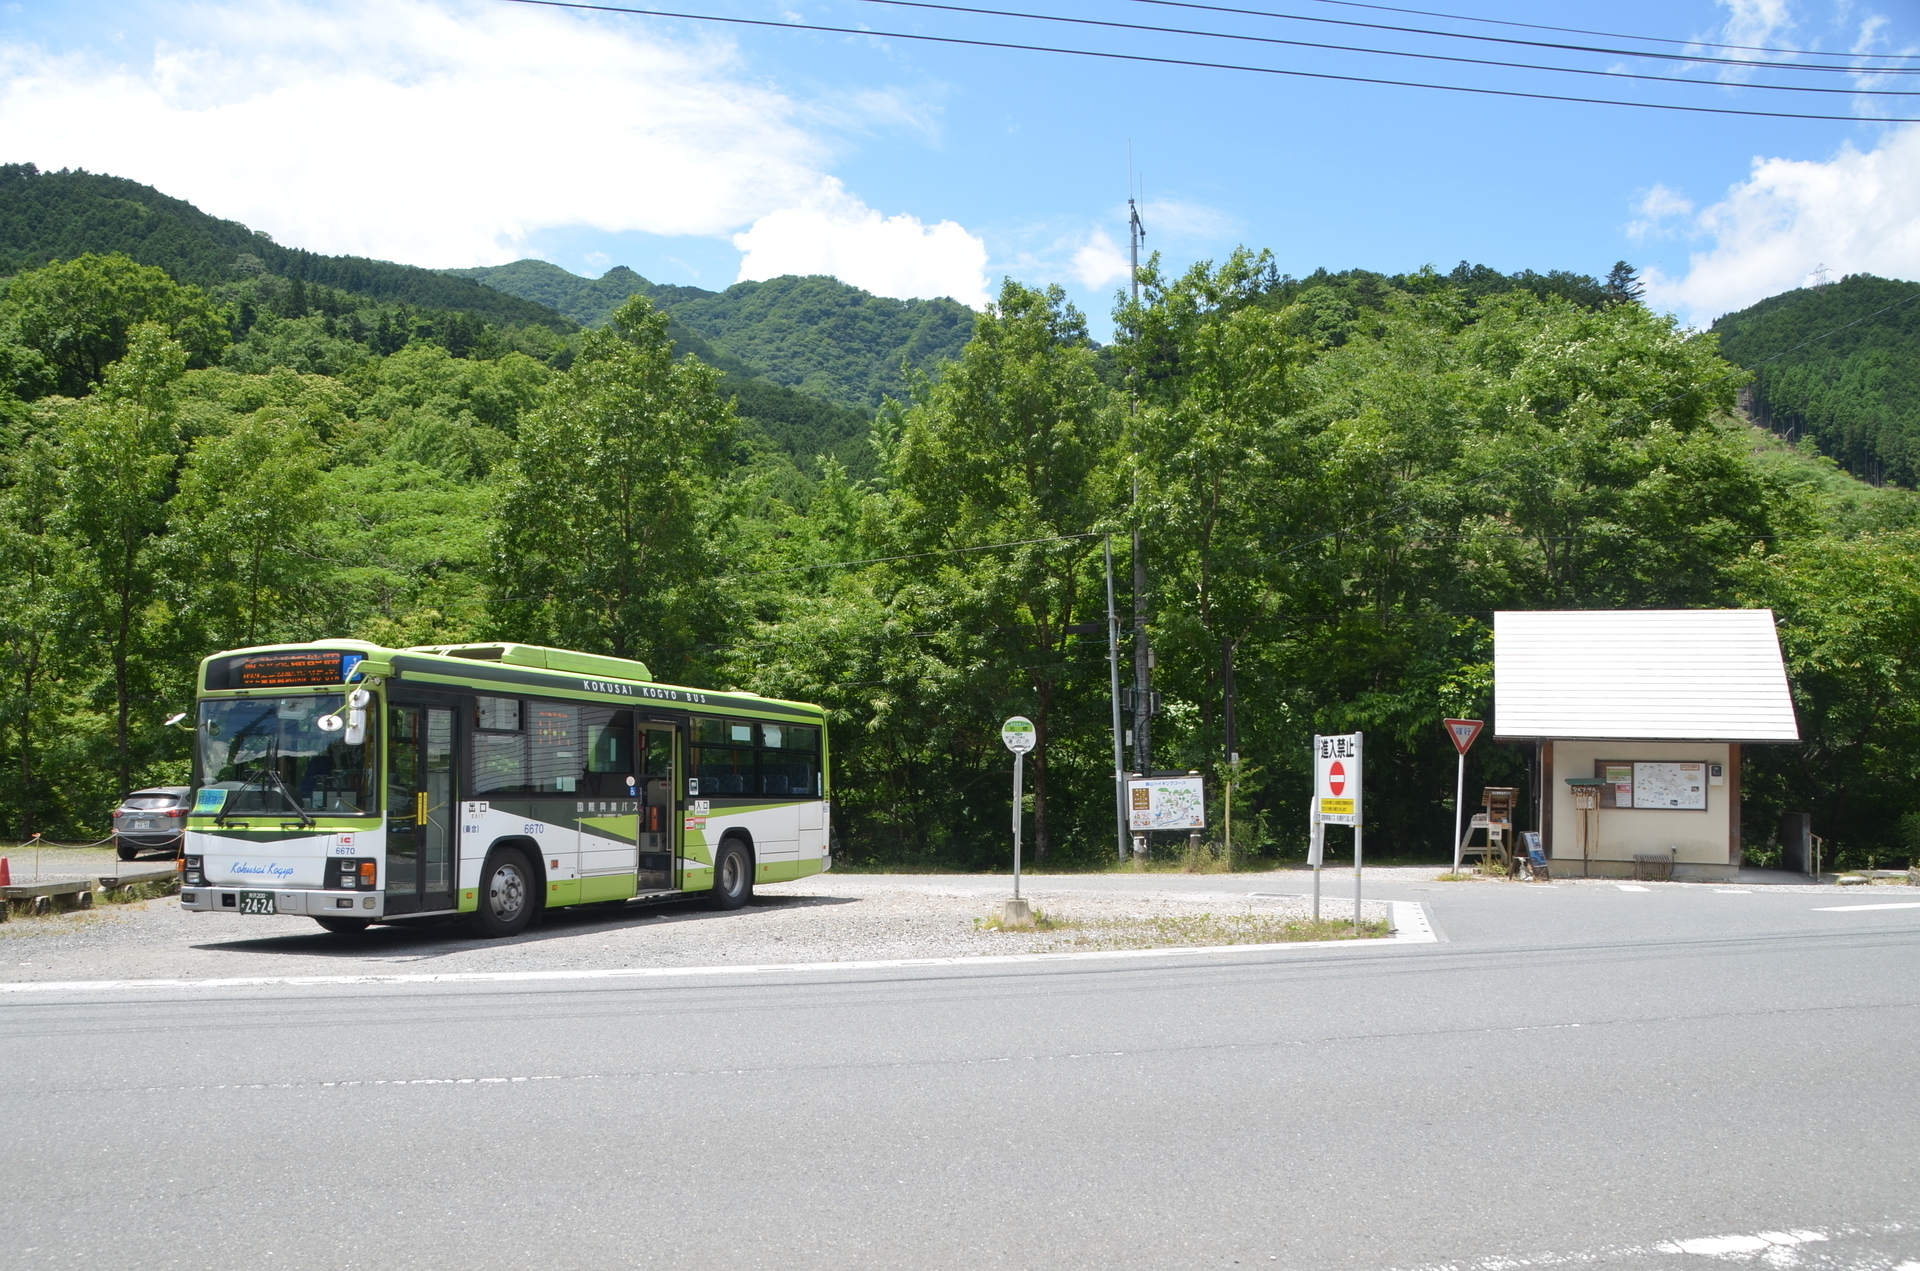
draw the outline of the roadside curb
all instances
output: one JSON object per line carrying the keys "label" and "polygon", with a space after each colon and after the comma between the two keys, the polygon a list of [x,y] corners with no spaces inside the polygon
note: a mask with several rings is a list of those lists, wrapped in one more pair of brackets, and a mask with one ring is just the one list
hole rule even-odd
{"label": "roadside curb", "polygon": [[150,989],[210,989],[282,987],[389,986],[551,982],[779,974],[834,973],[881,970],[966,967],[1278,952],[1294,950],[1351,950],[1437,943],[1437,939],[1420,902],[1390,901],[1394,935],[1377,939],[1180,947],[1139,950],[1113,950],[727,966],[616,968],[564,970],[211,978],[202,980],[168,979],[131,979],[0,983],[0,996]]}

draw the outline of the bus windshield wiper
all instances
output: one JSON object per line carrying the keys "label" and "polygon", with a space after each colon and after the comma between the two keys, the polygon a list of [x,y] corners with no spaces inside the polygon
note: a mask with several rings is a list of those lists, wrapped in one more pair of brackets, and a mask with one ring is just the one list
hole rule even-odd
{"label": "bus windshield wiper", "polygon": [[300,818],[303,826],[312,826],[315,822],[314,818],[300,805],[296,797],[287,786],[275,766],[268,766],[265,770],[268,777]]}
{"label": "bus windshield wiper", "polygon": [[222,827],[226,826],[228,818],[235,814],[235,805],[238,801],[238,796],[242,795],[253,783],[256,778],[263,778],[266,769],[263,761],[255,775],[245,777],[237,787],[231,791],[228,797],[223,803],[220,812],[215,815],[215,824]]}
{"label": "bus windshield wiper", "polygon": [[[263,772],[299,817],[303,826],[311,826],[315,821],[299,803],[296,797],[287,786],[278,770],[278,761],[280,753],[279,741],[276,735],[271,744],[263,765]],[[266,784],[264,780],[262,784],[264,790]]]}

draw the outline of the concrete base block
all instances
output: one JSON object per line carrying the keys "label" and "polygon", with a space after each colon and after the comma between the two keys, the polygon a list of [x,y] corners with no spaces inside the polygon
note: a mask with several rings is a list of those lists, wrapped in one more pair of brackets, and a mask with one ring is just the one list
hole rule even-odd
{"label": "concrete base block", "polygon": [[[1681,861],[1672,866],[1672,879],[1676,881],[1737,881],[1738,868],[1730,864],[1706,864]],[[1624,860],[1593,859],[1586,863],[1585,877],[1633,880],[1636,872],[1634,861]],[[1582,861],[1576,857],[1570,860],[1556,857],[1550,861],[1550,875],[1555,879],[1583,877]]]}
{"label": "concrete base block", "polygon": [[1034,919],[1028,902],[1023,899],[1009,899],[1004,902],[1001,918],[1002,928],[1030,928],[1034,926]]}

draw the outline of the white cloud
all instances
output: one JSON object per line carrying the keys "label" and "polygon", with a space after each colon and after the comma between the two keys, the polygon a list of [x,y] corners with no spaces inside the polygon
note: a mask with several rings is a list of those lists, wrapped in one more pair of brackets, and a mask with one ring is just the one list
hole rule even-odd
{"label": "white cloud", "polygon": [[908,214],[886,217],[846,191],[836,178],[825,178],[806,199],[757,218],[749,229],[733,236],[734,245],[744,253],[738,280],[761,280],[786,274],[828,274],[881,295],[903,298],[948,296],[979,309],[989,299],[985,242],[951,220],[929,225]]}
{"label": "white cloud", "polygon": [[1730,44],[1766,47],[1776,45],[1795,26],[1786,0],[1719,0],[1722,7],[1728,10],[1728,17],[1719,34],[1722,42]]}
{"label": "white cloud", "polygon": [[[889,126],[912,113],[905,99],[878,91],[821,104],[796,101],[752,76],[726,41],[668,41],[635,24],[475,0],[217,1],[169,13],[170,42],[138,64],[0,42],[0,130],[10,159],[130,176],[303,248],[441,266],[500,262],[525,254],[529,234],[557,227],[721,238],[752,224],[742,243],[753,269],[776,257],[896,294],[983,294],[984,248],[956,224],[880,218],[824,172],[830,149],[819,129],[857,124],[862,110]],[[782,242],[783,228],[833,228],[835,250],[807,255]]]}
{"label": "white cloud", "polygon": [[1095,229],[1087,241],[1074,252],[1071,265],[1072,274],[1087,288],[1096,288],[1114,282],[1124,282],[1129,278],[1131,270],[1129,258],[1103,229]]}
{"label": "white cloud", "polygon": [[1244,227],[1238,218],[1204,204],[1183,200],[1154,200],[1145,202],[1140,207],[1141,222],[1159,237],[1216,241],[1232,238],[1241,233]]}
{"label": "white cloud", "polygon": [[1626,227],[1628,235],[1638,241],[1651,236],[1668,236],[1673,232],[1670,222],[1675,219],[1691,216],[1694,210],[1694,203],[1662,184],[1655,184],[1634,208],[1639,216]]}
{"label": "white cloud", "polygon": [[1833,276],[1862,272],[1920,279],[1920,126],[1909,126],[1888,133],[1880,146],[1864,153],[1847,144],[1829,161],[1756,159],[1749,179],[1731,188],[1726,198],[1700,212],[1690,228],[1713,241],[1710,249],[1692,254],[1685,275],[1674,278],[1652,268],[1645,275],[1649,299],[1699,324],[1778,292],[1800,286],[1816,265],[1825,264]]}

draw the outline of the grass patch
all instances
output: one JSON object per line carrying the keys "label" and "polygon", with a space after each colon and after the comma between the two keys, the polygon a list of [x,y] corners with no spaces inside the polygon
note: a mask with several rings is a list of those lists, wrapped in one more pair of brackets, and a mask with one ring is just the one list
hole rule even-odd
{"label": "grass patch", "polygon": [[[1061,932],[1065,938],[1047,943],[1048,949],[1061,951],[1199,947],[1380,938],[1392,935],[1391,925],[1384,919],[1362,923],[1357,930],[1351,921],[1328,919],[1319,920],[1264,914],[1214,914],[1078,920],[1048,916],[1035,912],[1035,930]],[[976,920],[976,930],[1016,933],[1024,929],[1002,928],[997,917]]]}
{"label": "grass patch", "polygon": [[1043,909],[1033,908],[1032,913],[1032,926],[1011,927],[1004,924],[1002,915],[997,913],[984,918],[974,918],[975,929],[983,931],[1004,931],[1011,932],[1064,930],[1081,925],[1046,914]]}
{"label": "grass patch", "polygon": [[1474,880],[1477,876],[1474,872],[1450,870],[1436,875],[1435,881],[1450,882],[1461,882]]}

